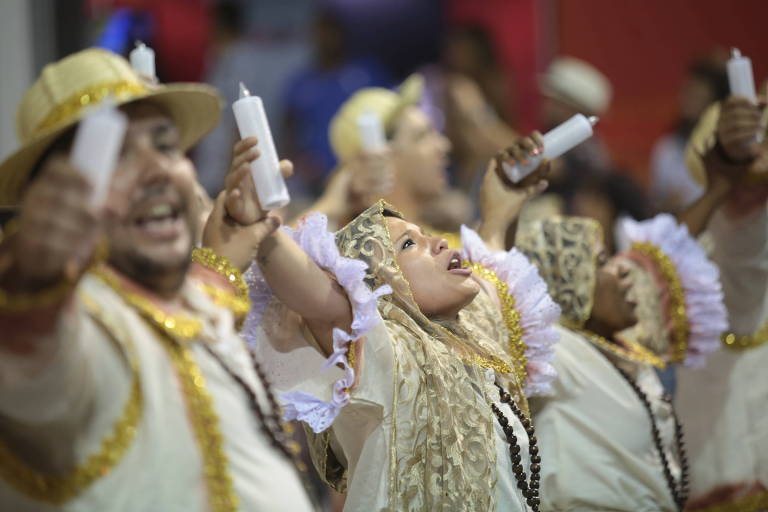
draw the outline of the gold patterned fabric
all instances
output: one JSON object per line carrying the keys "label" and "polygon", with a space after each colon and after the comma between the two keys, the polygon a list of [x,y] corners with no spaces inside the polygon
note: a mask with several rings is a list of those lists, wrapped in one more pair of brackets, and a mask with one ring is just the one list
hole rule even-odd
{"label": "gold patterned fabric", "polygon": [[[381,200],[336,234],[336,242],[343,256],[365,261],[368,265],[366,281],[372,290],[388,283],[394,292],[380,299],[378,306],[393,356],[393,383],[381,382],[381,386],[393,385],[390,425],[388,430],[389,460],[385,462],[388,485],[386,510],[494,510],[497,460],[496,439],[490,401],[499,399],[485,393],[486,371],[496,370],[496,379],[508,388],[527,411],[521,388],[511,371],[510,362],[501,347],[509,336],[497,307],[482,293],[454,321],[437,323],[422,314],[411,293],[409,284],[398,267],[384,215],[400,216]],[[332,450],[335,432],[331,429],[318,435],[309,432],[311,452],[316,465],[335,488],[342,490],[346,487],[344,467]]]}
{"label": "gold patterned fabric", "polygon": [[542,277],[547,282],[549,294],[560,305],[563,319],[569,324],[581,327],[591,315],[597,271],[597,258],[603,245],[603,238],[600,225],[595,220],[575,217],[555,217],[526,224],[517,237],[516,247],[527,256],[532,263],[537,266]]}

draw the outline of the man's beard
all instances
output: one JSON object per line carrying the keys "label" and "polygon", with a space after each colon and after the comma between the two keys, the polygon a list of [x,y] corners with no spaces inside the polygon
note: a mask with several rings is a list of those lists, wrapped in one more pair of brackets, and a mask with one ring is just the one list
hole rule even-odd
{"label": "man's beard", "polygon": [[184,258],[174,262],[159,262],[138,252],[132,252],[110,255],[109,262],[111,266],[126,277],[150,291],[162,294],[170,294],[178,291],[182,286],[191,262],[191,257],[192,243]]}

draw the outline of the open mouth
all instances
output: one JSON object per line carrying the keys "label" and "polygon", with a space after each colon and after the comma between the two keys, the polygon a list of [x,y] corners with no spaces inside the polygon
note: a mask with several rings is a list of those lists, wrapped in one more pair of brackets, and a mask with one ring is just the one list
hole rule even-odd
{"label": "open mouth", "polygon": [[472,271],[470,268],[462,267],[460,255],[456,250],[452,254],[447,267],[448,272],[458,275],[466,276],[471,275]]}
{"label": "open mouth", "polygon": [[180,214],[180,209],[176,203],[166,200],[155,203],[144,209],[133,221],[133,225],[137,228],[144,234],[155,239],[169,239],[174,238],[179,235],[183,226],[183,220]]}

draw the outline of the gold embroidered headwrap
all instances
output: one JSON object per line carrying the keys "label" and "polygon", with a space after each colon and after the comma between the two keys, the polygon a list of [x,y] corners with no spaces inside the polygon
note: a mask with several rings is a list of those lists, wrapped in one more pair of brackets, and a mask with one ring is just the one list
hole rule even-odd
{"label": "gold embroidered headwrap", "polygon": [[603,237],[601,228],[598,222],[592,219],[573,217],[556,217],[532,222],[523,226],[517,238],[516,247],[526,255],[532,263],[537,266],[542,277],[547,282],[549,294],[561,308],[562,320],[575,327],[582,327],[591,315],[597,272],[597,259],[603,246]]}
{"label": "gold embroidered headwrap", "polygon": [[[443,510],[448,511],[493,510],[496,460],[494,421],[488,401],[481,396],[487,367],[495,369],[503,384],[515,388],[508,360],[496,341],[482,333],[471,321],[478,299],[465,309],[456,322],[434,322],[422,314],[412,296],[409,283],[399,270],[384,215],[401,216],[381,200],[336,234],[336,242],[343,256],[362,260],[368,264],[367,283],[373,289],[385,284],[392,286],[393,294],[379,299],[379,310],[393,345],[395,374],[392,428],[390,434],[390,458],[388,462],[389,510]],[[326,478],[336,478],[330,484],[343,489],[344,483],[338,460],[329,448],[334,442],[332,429],[318,435],[310,434],[311,451],[316,465]]]}

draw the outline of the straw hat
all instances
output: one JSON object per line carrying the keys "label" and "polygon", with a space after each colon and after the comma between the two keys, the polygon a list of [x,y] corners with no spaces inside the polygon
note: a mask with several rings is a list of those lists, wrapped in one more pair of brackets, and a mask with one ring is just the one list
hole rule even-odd
{"label": "straw hat", "polygon": [[25,93],[18,108],[16,122],[20,148],[0,165],[0,208],[13,207],[19,203],[22,190],[33,167],[51,144],[69,128],[75,125],[87,110],[109,97],[116,105],[147,99],[165,108],[174,120],[180,133],[181,148],[186,151],[217,124],[221,110],[221,100],[215,89],[201,84],[185,84],[151,85],[141,80],[125,59],[106,50],[93,48],[81,51],[45,67],[37,80]]}
{"label": "straw hat", "polygon": [[589,63],[572,57],[558,57],[552,62],[547,71],[540,79],[540,89],[545,96],[564,102],[585,114],[603,115],[610,105],[612,94],[612,86],[606,76]]}
{"label": "straw hat", "polygon": [[360,90],[351,97],[342,105],[333,118],[329,126],[329,138],[333,151],[340,162],[347,162],[359,152],[362,144],[357,121],[360,116],[365,113],[375,114],[380,118],[386,131],[391,130],[398,116],[406,107],[417,104],[422,96],[424,85],[423,77],[418,74],[413,74],[404,81],[397,91],[376,87],[364,88]]}

